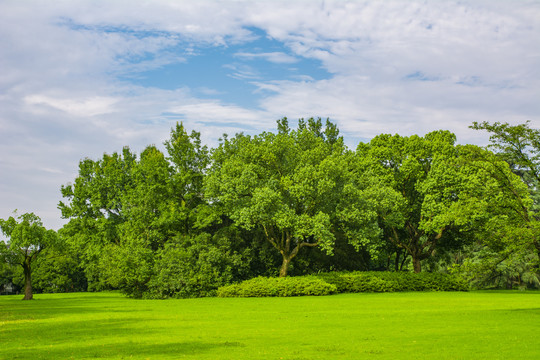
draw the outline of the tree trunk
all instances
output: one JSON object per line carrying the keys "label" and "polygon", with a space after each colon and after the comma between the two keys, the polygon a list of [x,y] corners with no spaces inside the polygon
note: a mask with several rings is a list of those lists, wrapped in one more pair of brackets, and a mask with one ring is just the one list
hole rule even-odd
{"label": "tree trunk", "polygon": [[401,263],[399,267],[399,271],[403,271],[405,264],[407,260],[408,255],[405,253],[402,260],[401,259]]}
{"label": "tree trunk", "polygon": [[399,263],[400,265],[400,251],[398,250],[396,250],[395,255],[394,271],[397,272],[400,270]]}
{"label": "tree trunk", "polygon": [[32,300],[33,298],[32,288],[31,271],[31,257],[26,257],[23,263],[23,268],[25,280],[25,295],[23,299],[24,300]]}
{"label": "tree trunk", "polygon": [[283,260],[282,265],[280,269],[279,277],[286,277],[290,263],[292,259],[291,257],[286,257],[284,254],[283,256]]}
{"label": "tree trunk", "polygon": [[420,273],[421,271],[421,261],[419,257],[417,256],[413,256],[413,264],[414,272],[416,273]]}

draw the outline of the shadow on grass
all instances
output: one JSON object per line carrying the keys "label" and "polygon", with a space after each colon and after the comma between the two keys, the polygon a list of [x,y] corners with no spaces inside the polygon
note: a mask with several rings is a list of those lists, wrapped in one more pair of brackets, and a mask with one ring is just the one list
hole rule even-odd
{"label": "shadow on grass", "polygon": [[493,290],[476,290],[471,293],[484,294],[496,294],[515,295],[540,295],[540,290],[507,290],[495,289]]}
{"label": "shadow on grass", "polygon": [[93,339],[110,336],[120,336],[136,332],[136,335],[142,335],[151,331],[150,327],[136,329],[132,329],[131,326],[141,323],[139,319],[127,318],[104,318],[106,319],[72,320],[65,320],[60,323],[55,322],[38,324],[33,321],[27,321],[17,322],[12,328],[5,326],[2,330],[2,334],[8,338],[15,339],[20,339],[29,344],[41,338],[47,339],[47,343],[54,342],[59,342],[67,338],[72,337],[79,340],[84,338]]}
{"label": "shadow on grass", "polygon": [[160,328],[152,327],[152,321],[145,320],[142,328],[140,319],[126,318],[101,319],[63,322],[59,324],[55,322],[36,324],[32,321],[20,323],[13,327],[7,326],[2,329],[2,337],[15,340],[3,345],[0,351],[0,359],[44,359],[119,358],[141,357],[148,358],[163,356],[173,358],[183,355],[194,355],[220,348],[244,347],[243,343],[235,342],[207,342],[188,339],[171,342],[171,338],[165,340],[159,337]]}
{"label": "shadow on grass", "polygon": [[95,298],[78,296],[68,297],[63,297],[59,299],[35,299],[31,301],[23,301],[18,298],[11,298],[0,302],[0,321],[21,320],[30,319],[34,320],[39,319],[46,319],[75,314],[94,314],[102,312],[113,313],[131,313],[135,312],[140,313],[150,310],[138,307],[130,308],[121,305],[127,300],[114,294],[109,297],[101,295]]}
{"label": "shadow on grass", "polygon": [[73,346],[68,344],[63,344],[56,346],[32,349],[19,349],[12,354],[8,354],[10,359],[67,359],[72,358],[76,359],[95,358],[152,358],[165,356],[171,358],[176,358],[180,356],[201,354],[207,352],[217,349],[223,349],[235,347],[243,347],[243,344],[234,342],[210,343],[192,341],[157,344],[140,344],[131,341],[118,343],[98,345]]}

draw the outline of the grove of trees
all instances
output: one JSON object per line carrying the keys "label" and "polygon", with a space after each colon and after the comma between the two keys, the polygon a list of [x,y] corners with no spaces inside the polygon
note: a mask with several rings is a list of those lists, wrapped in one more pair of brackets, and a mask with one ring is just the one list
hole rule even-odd
{"label": "grove of trees", "polygon": [[337,126],[328,120],[317,119],[299,120],[296,128],[291,128],[287,117],[277,121],[277,131],[251,135],[240,133],[232,137],[224,136],[214,150],[203,146],[198,132],[188,133],[182,124],[176,124],[162,150],[152,145],[135,155],[127,146],[119,153],[105,154],[99,159],[82,159],[74,182],[60,187],[64,199],[58,206],[67,224],[57,232],[45,229],[36,215],[26,214],[0,221],[2,231],[8,239],[7,245],[0,242],[0,284],[10,281],[25,291],[25,299],[32,299],[32,281],[37,291],[96,291],[106,289],[119,289],[129,296],[151,298],[210,296],[220,286],[259,276],[283,276],[346,270],[426,271],[459,273],[477,287],[540,287],[540,195],[537,190],[540,179],[540,131],[531,128],[529,123],[514,126],[507,124],[474,123],[471,128],[489,133],[491,143],[487,148],[458,144],[455,134],[441,130],[421,136],[380,135],[352,150],[346,146]]}

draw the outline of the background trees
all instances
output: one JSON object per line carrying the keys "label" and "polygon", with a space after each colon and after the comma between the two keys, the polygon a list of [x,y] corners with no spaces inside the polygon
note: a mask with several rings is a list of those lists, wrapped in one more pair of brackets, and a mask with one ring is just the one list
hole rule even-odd
{"label": "background trees", "polygon": [[[59,205],[64,217],[71,220],[62,230],[62,235],[80,252],[90,289],[116,288],[133,297],[151,296],[155,297],[207,295],[220,284],[221,278],[228,282],[237,271],[226,271],[230,264],[238,262],[239,255],[226,244],[222,246],[216,237],[217,228],[212,228],[215,218],[204,198],[202,185],[209,159],[207,148],[201,145],[198,133],[187,134],[182,124],[178,124],[172,129],[170,139],[165,142],[166,155],[155,146],[148,146],[138,157],[126,147],[121,154],[104,155],[102,159],[95,161],[88,159],[81,161],[78,175],[73,185],[63,186],[62,192],[67,201]],[[187,280],[201,270],[206,280],[201,282]],[[205,234],[206,226],[215,233]]]}
{"label": "background trees", "polygon": [[[490,144],[487,148],[495,152],[496,156],[486,153],[482,160],[496,168],[497,160],[504,160],[515,174],[519,176],[524,184],[528,187],[529,193],[533,201],[532,207],[527,204],[522,204],[516,211],[520,213],[521,222],[520,227],[526,229],[531,243],[536,249],[538,260],[540,261],[540,165],[540,130],[530,128],[530,122],[513,126],[507,123],[496,122],[492,124],[486,122],[480,123],[474,122],[471,128],[478,130],[487,130],[490,134]],[[519,196],[514,189],[511,183],[500,171],[491,171],[492,178],[496,179],[507,192],[509,196],[517,200]]]}
{"label": "background trees", "polygon": [[[59,239],[44,230],[37,216],[30,214],[2,221],[2,230],[12,240],[8,247],[1,243],[3,258],[0,274],[3,283],[9,280],[22,287],[31,262],[37,291],[56,291],[118,289],[131,296],[160,298],[213,295],[218,286],[258,276],[293,275],[336,270],[460,271],[481,286],[488,284],[540,284],[538,277],[540,225],[537,211],[540,133],[527,124],[516,126],[505,124],[474,124],[473,128],[492,132],[492,145],[486,149],[471,145],[456,145],[455,135],[447,131],[435,131],[422,136],[378,135],[368,143],[360,143],[354,153],[346,148],[335,124],[319,119],[300,120],[293,130],[285,118],[277,121],[277,132],[265,132],[253,136],[238,134],[231,138],[225,135],[219,146],[211,151],[202,146],[198,132],[187,133],[182,124],[176,124],[162,150],[152,144],[137,155],[128,148],[96,160],[84,159],[79,163],[79,174],[73,183],[60,187],[65,200],[59,204],[63,217],[70,220],[59,232]],[[62,247],[42,248],[54,242],[62,243]],[[19,253],[13,250],[24,245]]]}
{"label": "background trees", "polygon": [[492,184],[490,194],[486,192],[482,197],[493,199],[493,203],[489,208],[489,219],[482,228],[477,229],[475,235],[481,238],[476,246],[476,250],[465,259],[462,267],[472,279],[479,282],[481,286],[496,284],[508,286],[540,286],[540,252],[539,195],[538,191],[539,171],[540,132],[536,129],[531,129],[529,123],[514,125],[503,123],[474,123],[470,128],[489,131],[491,144],[484,149],[469,146],[468,163],[486,175],[481,189],[488,191],[484,184]]}

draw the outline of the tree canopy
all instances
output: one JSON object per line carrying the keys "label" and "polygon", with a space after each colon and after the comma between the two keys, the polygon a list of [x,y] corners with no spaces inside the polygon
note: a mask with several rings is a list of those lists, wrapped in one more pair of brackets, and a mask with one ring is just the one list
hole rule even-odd
{"label": "tree canopy", "polygon": [[33,300],[32,283],[32,264],[43,250],[48,247],[56,245],[57,239],[56,232],[52,230],[47,230],[43,225],[40,218],[32,213],[25,213],[16,217],[11,216],[6,220],[0,218],[0,228],[4,234],[8,238],[7,247],[3,250],[9,253],[16,263],[22,266],[24,273],[24,300]]}
{"label": "tree canopy", "polygon": [[301,120],[296,130],[290,130],[287,119],[282,119],[278,124],[279,133],[275,134],[266,132],[255,136],[238,135],[231,139],[225,138],[213,154],[214,162],[206,181],[207,195],[212,203],[220,207],[221,211],[245,229],[262,228],[267,241],[283,256],[279,276],[286,276],[290,263],[304,247],[319,247],[331,255],[335,244],[336,232],[341,231],[356,248],[375,242],[380,232],[377,223],[376,198],[385,196],[386,192],[368,188],[374,181],[371,174],[358,172],[355,155],[346,149],[335,125],[328,120],[323,130],[321,119],[309,119],[307,123]]}

